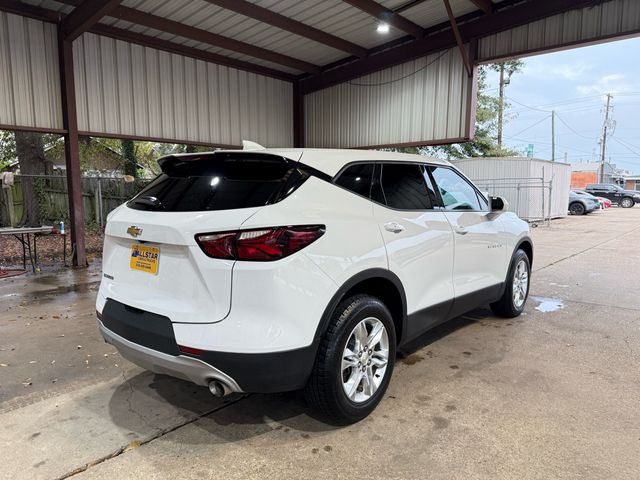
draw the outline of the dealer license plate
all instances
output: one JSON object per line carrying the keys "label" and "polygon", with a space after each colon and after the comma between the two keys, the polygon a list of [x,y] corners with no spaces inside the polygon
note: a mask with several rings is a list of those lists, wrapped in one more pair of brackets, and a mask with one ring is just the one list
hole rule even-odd
{"label": "dealer license plate", "polygon": [[156,275],[158,271],[159,255],[159,248],[139,244],[135,244],[131,247],[130,264],[130,268],[136,270],[142,271]]}

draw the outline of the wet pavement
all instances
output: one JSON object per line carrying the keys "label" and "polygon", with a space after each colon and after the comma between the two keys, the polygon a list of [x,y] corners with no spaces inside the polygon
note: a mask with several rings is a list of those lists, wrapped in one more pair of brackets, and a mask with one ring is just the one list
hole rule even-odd
{"label": "wet pavement", "polygon": [[299,394],[231,396],[223,400],[213,398],[205,388],[146,372],[128,363],[100,338],[95,324],[94,301],[100,273],[97,263],[87,270],[0,280],[0,366],[0,393],[0,478],[242,478],[428,478],[537,479],[541,478],[640,479],[640,313],[640,252],[637,247],[640,232],[640,209],[613,209],[584,217],[570,217],[532,230],[536,247],[531,295],[524,315],[514,320],[495,319],[487,310],[480,309],[440,327],[399,359],[387,397],[369,419],[344,429],[328,426],[312,415]]}

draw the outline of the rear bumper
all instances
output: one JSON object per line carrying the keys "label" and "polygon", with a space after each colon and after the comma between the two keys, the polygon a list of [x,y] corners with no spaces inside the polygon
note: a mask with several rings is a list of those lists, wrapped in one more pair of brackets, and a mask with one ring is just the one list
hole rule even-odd
{"label": "rear bumper", "polygon": [[[185,353],[181,351],[174,334],[174,326],[167,317],[132,308],[109,298],[98,316],[100,330],[105,340],[116,347],[124,358],[144,368],[159,374],[165,374],[180,378],[205,386],[212,380],[218,380],[235,392],[262,393],[272,393],[296,390],[304,387],[312,370],[318,345],[318,340],[306,347],[291,350],[260,353],[243,353],[202,350],[197,354]],[[193,325],[192,328],[199,329],[201,325]],[[190,328],[182,324],[181,328]]]}
{"label": "rear bumper", "polygon": [[133,363],[155,373],[168,375],[187,380],[199,385],[206,386],[213,380],[221,381],[234,392],[244,392],[232,377],[201,360],[182,355],[174,356],[148,348],[130,341],[106,328],[99,320],[99,329],[106,342],[116,347],[122,356]]}

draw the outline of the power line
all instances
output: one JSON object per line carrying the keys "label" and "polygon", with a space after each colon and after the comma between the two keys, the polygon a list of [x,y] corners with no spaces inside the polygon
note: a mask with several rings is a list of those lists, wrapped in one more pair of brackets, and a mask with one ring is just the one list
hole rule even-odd
{"label": "power line", "polygon": [[621,141],[615,137],[612,137],[610,138],[617,142],[631,152],[640,157],[640,152],[636,151],[628,146],[627,144]]}
{"label": "power line", "polygon": [[594,138],[585,136],[579,133],[572,127],[557,113],[556,112],[556,117],[570,130],[576,135],[578,136],[586,139],[595,141],[595,139]]}
{"label": "power line", "polygon": [[545,121],[551,117],[551,115],[547,115],[546,117],[540,120],[526,128],[513,135],[513,137],[515,137],[527,131]]}
{"label": "power line", "polygon": [[438,61],[446,54],[449,52],[445,50],[439,55],[431,61],[426,63],[425,65],[414,71],[399,78],[387,81],[375,83],[367,83],[347,82],[349,85],[365,87],[372,87],[383,86],[395,83],[406,79],[419,73]]}
{"label": "power line", "polygon": [[[513,137],[504,137],[510,140],[514,140],[522,142],[529,143],[539,144],[551,146],[550,142],[539,141],[528,139],[519,138]],[[593,155],[593,152],[589,152],[572,147],[567,145],[561,144],[556,143],[556,146],[562,147],[562,148],[582,153],[589,155]]]}
{"label": "power line", "polygon": [[541,109],[527,105],[516,100],[510,97],[504,97],[506,98],[510,101],[527,108],[528,109],[538,111],[545,113],[551,113],[551,111]]}
{"label": "power line", "polygon": [[622,142],[631,147],[634,148],[640,149],[640,146],[637,146],[627,141],[620,138],[617,138],[618,141]]}

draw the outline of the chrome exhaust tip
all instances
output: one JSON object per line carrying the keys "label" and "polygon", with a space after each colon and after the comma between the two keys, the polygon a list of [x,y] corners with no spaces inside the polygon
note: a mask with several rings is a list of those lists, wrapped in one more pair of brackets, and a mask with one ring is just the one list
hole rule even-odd
{"label": "chrome exhaust tip", "polygon": [[231,391],[221,382],[217,380],[211,380],[208,385],[210,391],[214,396],[219,398],[224,396]]}

